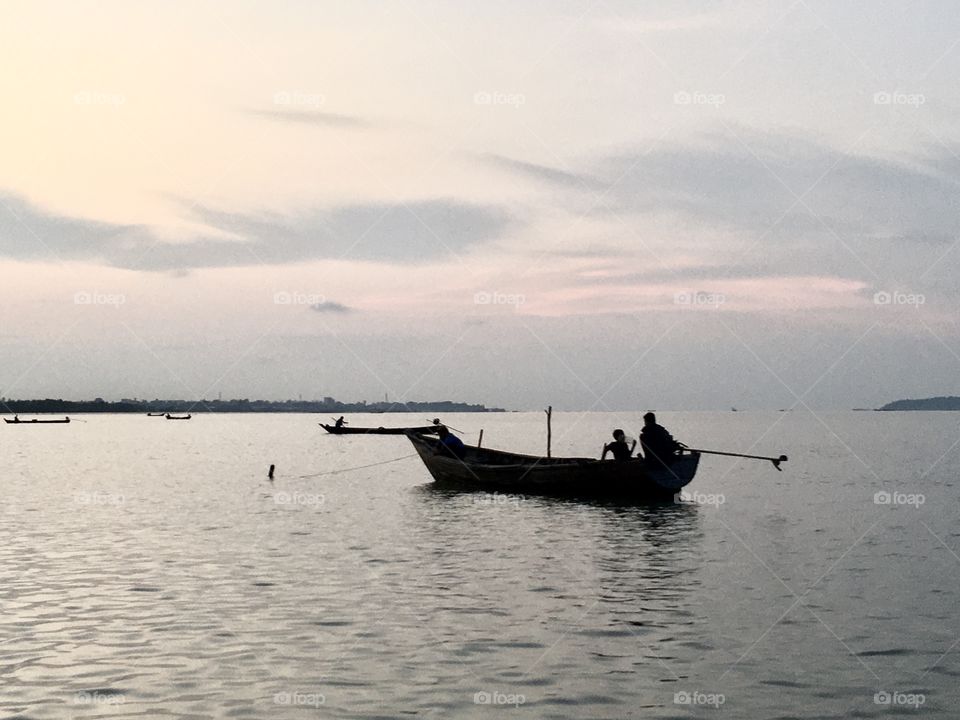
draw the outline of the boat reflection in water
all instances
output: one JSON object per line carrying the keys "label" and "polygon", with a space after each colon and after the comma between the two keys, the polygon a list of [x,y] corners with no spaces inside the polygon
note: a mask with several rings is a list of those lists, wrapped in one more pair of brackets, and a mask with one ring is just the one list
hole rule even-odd
{"label": "boat reflection in water", "polygon": [[[517,495],[438,488],[433,483],[412,488],[405,530],[419,551],[415,575],[396,580],[395,601],[414,614],[439,603],[445,618],[437,623],[440,627],[458,627],[458,634],[443,636],[444,648],[474,675],[523,692],[541,702],[565,702],[582,694],[599,703],[614,702],[639,688],[669,706],[679,670],[670,671],[679,658],[689,656],[692,642],[705,649],[712,647],[701,608],[706,558],[703,526],[705,507],[687,503],[623,504],[592,500]],[[583,667],[597,667],[599,674],[583,676]]]}
{"label": "boat reflection in water", "polygon": [[458,551],[481,554],[498,566],[515,560],[523,564],[532,561],[543,574],[569,571],[589,579],[590,593],[602,600],[628,591],[649,603],[656,588],[669,594],[695,582],[695,575],[704,555],[703,506],[686,502],[627,503],[597,499],[514,494],[444,487],[431,483],[412,488],[418,510],[409,531],[429,538],[439,558]]}

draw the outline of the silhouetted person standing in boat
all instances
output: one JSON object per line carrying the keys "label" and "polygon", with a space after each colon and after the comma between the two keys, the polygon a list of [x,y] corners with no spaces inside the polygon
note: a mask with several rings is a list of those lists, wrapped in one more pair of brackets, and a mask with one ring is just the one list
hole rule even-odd
{"label": "silhouetted person standing in boat", "polygon": [[462,460],[466,454],[466,447],[462,441],[454,435],[443,425],[439,425],[437,432],[440,443],[440,450],[457,458]]}
{"label": "silhouetted person standing in boat", "polygon": [[664,465],[668,466],[672,464],[675,458],[675,452],[680,448],[679,444],[665,428],[656,422],[656,417],[653,412],[649,412],[644,415],[645,424],[640,436],[640,441],[645,460],[649,462],[660,462]]}
{"label": "silhouetted person standing in boat", "polygon": [[628,446],[623,429],[617,429],[613,431],[614,441],[604,446],[600,460],[604,460],[608,452],[612,454],[615,460],[620,461],[625,461],[631,459],[633,451],[636,446],[636,439],[632,444]]}

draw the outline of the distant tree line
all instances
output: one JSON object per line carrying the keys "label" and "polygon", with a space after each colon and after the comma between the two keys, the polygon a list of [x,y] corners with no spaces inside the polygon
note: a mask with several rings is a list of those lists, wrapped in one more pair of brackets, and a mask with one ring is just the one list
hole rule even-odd
{"label": "distant tree line", "polygon": [[907,399],[894,401],[883,406],[878,410],[885,411],[960,411],[960,397],[952,396],[942,396],[922,399]]}
{"label": "distant tree line", "polygon": [[450,401],[410,402],[343,403],[327,397],[319,401],[288,400],[278,401],[241,399],[221,400],[163,400],[159,399],[149,400],[125,399],[115,402],[98,399],[87,401],[78,401],[58,399],[15,400],[9,399],[0,399],[0,412],[13,413],[54,413],[58,414],[99,413],[181,412],[260,413],[401,413],[482,412],[503,412],[503,408],[488,408],[481,404],[473,404]]}

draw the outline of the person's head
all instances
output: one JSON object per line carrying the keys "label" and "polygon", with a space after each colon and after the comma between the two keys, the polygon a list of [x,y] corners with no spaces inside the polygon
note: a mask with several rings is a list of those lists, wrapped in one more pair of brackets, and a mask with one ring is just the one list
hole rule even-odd
{"label": "person's head", "polygon": [[623,441],[625,436],[623,429],[615,429],[612,434],[614,439],[617,441]]}
{"label": "person's head", "polygon": [[645,425],[649,426],[650,425],[656,424],[656,415],[652,412],[647,412],[643,417]]}
{"label": "person's head", "polygon": [[439,425],[437,431],[438,436],[442,439],[446,438],[449,435],[449,431],[445,425]]}

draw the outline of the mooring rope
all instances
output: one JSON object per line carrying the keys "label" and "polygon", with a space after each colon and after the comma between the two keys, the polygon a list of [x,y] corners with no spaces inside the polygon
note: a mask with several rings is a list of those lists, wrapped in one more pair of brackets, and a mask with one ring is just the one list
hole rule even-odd
{"label": "mooring rope", "polygon": [[418,456],[416,452],[407,455],[387,460],[369,464],[347,468],[343,468],[330,471],[326,471],[310,474],[294,476],[297,479],[304,479],[316,477],[324,475],[333,475],[387,464],[410,458]]}

